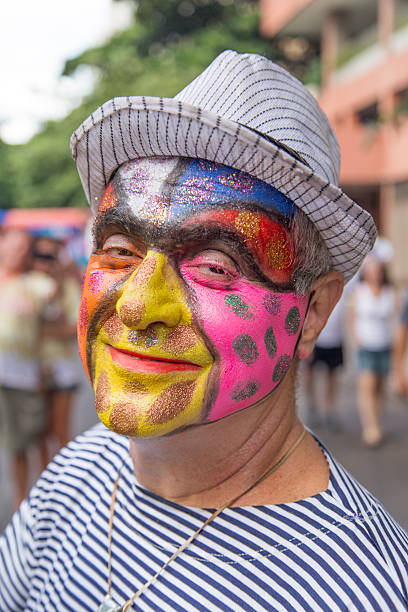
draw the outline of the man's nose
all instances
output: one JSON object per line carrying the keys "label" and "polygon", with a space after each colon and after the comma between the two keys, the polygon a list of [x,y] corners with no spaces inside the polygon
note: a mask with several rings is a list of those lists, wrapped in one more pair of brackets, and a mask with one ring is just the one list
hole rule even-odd
{"label": "man's nose", "polygon": [[117,303],[116,308],[118,315],[126,326],[133,329],[146,329],[150,324],[161,323],[169,327],[175,327],[182,322],[187,323],[191,322],[191,315],[181,288],[180,281],[175,271],[164,254],[153,251],[149,251],[140,265],[124,284],[122,288],[122,293]]}

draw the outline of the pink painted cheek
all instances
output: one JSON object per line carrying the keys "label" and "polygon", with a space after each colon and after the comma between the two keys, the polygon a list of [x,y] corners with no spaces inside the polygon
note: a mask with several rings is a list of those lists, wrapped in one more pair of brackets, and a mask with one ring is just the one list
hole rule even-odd
{"label": "pink painted cheek", "polygon": [[290,365],[307,308],[308,296],[297,296],[293,294],[278,294],[242,281],[229,293],[224,290],[215,290],[198,284],[194,287],[201,309],[202,322],[205,333],[212,342],[218,355],[216,361],[219,368],[218,394],[207,417],[209,421],[216,420],[248,406],[259,400],[271,392],[282,379]]}

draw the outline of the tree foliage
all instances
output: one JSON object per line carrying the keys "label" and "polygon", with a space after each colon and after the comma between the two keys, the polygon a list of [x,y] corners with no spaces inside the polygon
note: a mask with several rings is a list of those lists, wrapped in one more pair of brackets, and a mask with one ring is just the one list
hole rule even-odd
{"label": "tree foliage", "polygon": [[103,45],[87,50],[79,56],[66,62],[63,75],[71,75],[82,66],[90,66],[97,75],[93,89],[77,108],[60,121],[49,122],[25,145],[8,146],[0,143],[0,189],[3,193],[0,202],[1,207],[32,207],[85,206],[86,202],[75,167],[69,152],[69,139],[72,132],[95,108],[111,97],[125,95],[173,96],[203,70],[215,56],[225,49],[232,48],[239,52],[253,52],[279,59],[279,50],[274,44],[261,38],[258,31],[257,2],[221,0],[138,0],[135,4],[134,19],[127,29],[114,35]]}
{"label": "tree foliage", "polygon": [[13,205],[16,200],[16,177],[14,176],[12,158],[12,148],[1,140],[0,141],[0,208],[7,208]]}

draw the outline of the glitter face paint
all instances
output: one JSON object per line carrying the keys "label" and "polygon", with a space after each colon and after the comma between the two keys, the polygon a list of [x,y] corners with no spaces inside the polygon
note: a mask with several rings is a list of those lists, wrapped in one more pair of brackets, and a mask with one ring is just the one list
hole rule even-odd
{"label": "glitter face paint", "polygon": [[[94,384],[98,416],[106,426],[120,433],[142,437],[162,435],[200,419],[208,377],[213,361],[202,338],[192,326],[192,317],[181,280],[169,264],[166,255],[153,251],[148,251],[146,256],[129,276],[127,268],[106,271],[107,283],[117,283],[120,275],[125,279],[117,293],[114,311],[104,311],[102,318],[98,318],[91,347],[91,378]],[[81,357],[87,359],[86,334],[80,328]],[[108,256],[94,256],[90,269],[95,265],[107,264]],[[89,317],[95,316],[99,306],[98,299],[87,306],[93,308]]]}
{"label": "glitter face paint", "polygon": [[96,225],[97,250],[90,260],[83,292],[78,328],[81,356],[95,390],[98,416],[111,429],[127,435],[146,437],[164,435],[188,425],[217,420],[249,406],[268,395],[283,378],[290,365],[307,308],[308,296],[296,296],[290,288],[294,252],[288,229],[297,209],[288,199],[268,185],[234,169],[207,161],[181,158],[152,158],[130,162],[119,169],[102,198]]}
{"label": "glitter face paint", "polygon": [[[215,362],[218,372],[218,393],[206,419],[210,421],[216,420],[254,403],[272,391],[284,376],[291,362],[298,337],[299,325],[293,334],[294,321],[303,321],[307,307],[308,296],[297,296],[292,293],[272,294],[280,299],[280,309],[271,315],[264,306],[271,294],[269,290],[238,277],[227,290],[222,287],[208,287],[201,277],[200,268],[205,264],[195,259],[181,266],[182,274],[197,296],[200,306],[205,336],[211,338],[217,354]],[[292,326],[288,326],[288,316]]]}

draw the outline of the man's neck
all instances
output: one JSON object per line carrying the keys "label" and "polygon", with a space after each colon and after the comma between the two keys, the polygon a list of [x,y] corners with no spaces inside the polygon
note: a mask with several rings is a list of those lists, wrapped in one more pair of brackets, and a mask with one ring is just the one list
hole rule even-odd
{"label": "man's neck", "polygon": [[[304,428],[295,415],[295,400],[293,394],[293,380],[286,379],[264,402],[218,421],[191,427],[169,436],[151,439],[131,439],[130,450],[136,478],[141,485],[158,495],[180,504],[199,507],[219,507],[246,490],[281,457],[296,441]],[[327,488],[329,474],[327,464],[319,448],[311,436],[307,435],[295,451],[275,473],[252,491],[237,501],[236,505],[253,505],[290,502],[315,494]]]}

